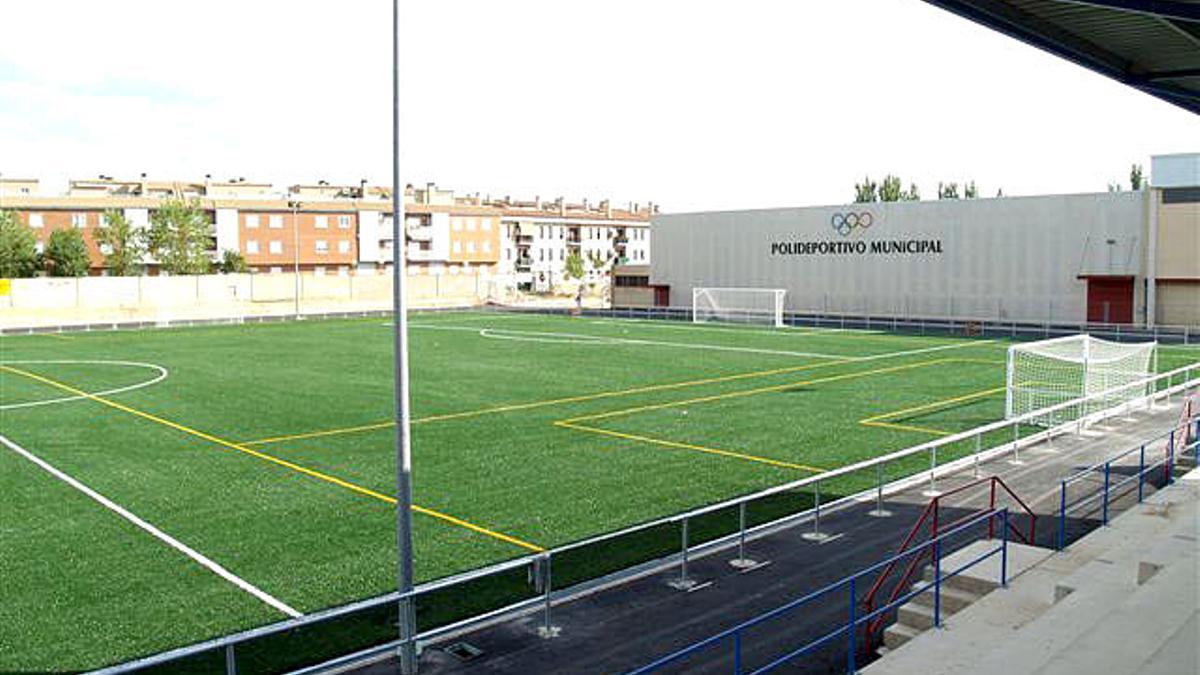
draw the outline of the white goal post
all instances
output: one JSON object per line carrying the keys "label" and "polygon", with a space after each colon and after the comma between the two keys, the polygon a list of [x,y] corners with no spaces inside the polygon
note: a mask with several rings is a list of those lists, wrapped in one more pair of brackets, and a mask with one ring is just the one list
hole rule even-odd
{"label": "white goal post", "polygon": [[763,323],[783,328],[783,309],[786,290],[782,289],[752,288],[728,288],[694,287],[692,297],[693,322],[718,321],[741,323]]}
{"label": "white goal post", "polygon": [[[1152,394],[1149,379],[1157,369],[1157,342],[1129,343],[1112,342],[1082,334],[1014,345],[1008,348],[1005,418],[1012,418],[1061,403],[1089,396],[1095,397],[1083,411],[1067,409],[1057,411],[1042,424],[1058,424],[1072,418],[1113,407]],[[1118,388],[1109,397],[1095,395]],[[1135,383],[1146,381],[1141,387]]]}

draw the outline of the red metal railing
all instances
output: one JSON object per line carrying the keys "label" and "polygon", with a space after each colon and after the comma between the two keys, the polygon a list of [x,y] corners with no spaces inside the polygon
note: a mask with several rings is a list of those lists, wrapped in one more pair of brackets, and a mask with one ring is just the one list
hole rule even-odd
{"label": "red metal railing", "polygon": [[[1026,544],[1031,544],[1035,541],[1036,529],[1036,516],[1027,504],[1008,487],[1000,477],[993,476],[973,481],[931,498],[896,551],[897,556],[912,548],[914,542],[925,527],[929,525],[929,540],[936,539],[941,531],[949,530],[986,512],[995,510],[998,486],[1028,515],[1029,521],[1028,533],[1021,531],[1014,518],[1008,521],[1008,527],[1016,538]],[[926,547],[911,557],[885,602],[877,603],[877,597],[883,590],[885,584],[897,567],[898,559],[883,568],[863,599],[866,614],[873,612],[877,605],[886,606],[891,604],[902,595],[926,557],[932,557],[931,547]],[[976,509],[948,524],[940,523],[940,510],[943,502],[946,498],[980,486],[986,483],[989,487],[987,506]],[[864,624],[865,637],[864,644],[869,652],[873,648],[874,639],[887,617],[882,614]],[[994,538],[995,518],[987,518],[988,539]]]}

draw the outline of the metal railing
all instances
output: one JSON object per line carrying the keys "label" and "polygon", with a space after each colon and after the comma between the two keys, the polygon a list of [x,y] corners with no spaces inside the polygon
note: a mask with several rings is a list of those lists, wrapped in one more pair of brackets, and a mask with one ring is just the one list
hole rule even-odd
{"label": "metal railing", "polygon": [[[987,506],[982,511],[996,511],[997,487],[1005,492],[1014,504],[1028,516],[1028,531],[1024,532],[1013,523],[1006,521],[1006,525],[1012,529],[1012,533],[1024,544],[1034,545],[1036,538],[1036,513],[998,476],[991,476],[973,481],[932,497],[897,550],[897,554],[907,551],[927,524],[931,539],[935,539],[946,526],[941,523],[941,508],[943,500],[984,485],[989,486]],[[883,568],[863,599],[866,612],[872,613],[875,608],[877,595],[884,590],[885,585],[895,568],[894,563]],[[913,557],[903,571],[884,604],[889,605],[904,591],[925,556],[921,554]],[[865,624],[864,641],[869,650],[873,644],[873,638],[884,622],[886,615],[881,613],[876,619]],[[968,513],[949,524],[951,529],[972,516]],[[988,537],[993,538],[992,523],[989,523]]]}
{"label": "metal railing", "polygon": [[[441,592],[463,592],[472,584],[496,583],[512,587],[510,600],[476,613],[453,617],[419,632],[411,639],[427,644],[507,616],[540,613],[540,633],[550,638],[558,632],[553,622],[553,605],[583,592],[652,571],[678,568],[677,588],[693,587],[689,564],[694,559],[736,547],[736,561],[749,561],[748,544],[758,538],[798,523],[811,523],[810,539],[828,536],[821,528],[822,517],[841,507],[873,499],[881,516],[891,515],[882,510],[884,495],[925,481],[936,492],[939,477],[973,467],[977,478],[981,461],[1006,454],[1017,463],[1023,447],[1074,432],[1105,419],[1152,406],[1156,402],[1200,386],[1200,362],[1139,381],[1097,393],[773,487],[510,560],[420,585],[408,596],[418,603]],[[232,675],[237,669],[238,650],[260,640],[394,605],[402,596],[393,593],[106,668],[103,673],[122,673],[160,665],[208,651],[222,650],[227,654],[226,671]],[[1150,388],[1151,392],[1105,410],[1088,410],[1094,400],[1111,401],[1115,393],[1135,387]],[[384,641],[338,660],[364,660],[388,654],[399,646],[399,640]],[[1042,426],[1065,410],[1077,410],[1077,418],[1051,426]],[[596,568],[596,560],[612,561],[611,568]],[[669,540],[679,542],[673,553],[668,547]],[[1021,435],[1032,424],[1039,430]],[[524,579],[524,585],[513,581],[514,575]]]}
{"label": "metal railing", "polygon": [[[1190,416],[1168,431],[1091,466],[1080,470],[1061,480],[1055,547],[1061,552],[1068,544],[1068,516],[1074,512],[1082,511],[1081,519],[1099,510],[1099,526],[1107,526],[1111,518],[1111,508],[1114,501],[1136,491],[1136,504],[1144,501],[1146,484],[1154,481],[1154,476],[1161,471],[1161,486],[1173,482],[1173,471],[1177,457],[1191,451],[1194,457],[1200,453],[1200,413]],[[1086,495],[1071,500],[1068,490],[1073,486],[1095,484],[1099,480],[1099,486]],[[1147,463],[1147,448],[1155,455],[1154,445],[1165,440],[1159,457]],[[1114,481],[1114,465],[1120,470],[1137,468],[1131,475],[1120,476]],[[1194,439],[1189,443],[1187,437],[1190,432]]]}
{"label": "metal railing", "polygon": [[[1007,586],[1009,514],[1007,509],[987,511],[910,550],[902,552],[758,616],[670,654],[632,671],[627,675],[644,675],[687,660],[694,656],[723,644],[730,650],[734,675],[756,675],[769,672],[840,638],[845,640],[845,669],[848,674],[857,671],[858,627],[868,625],[889,611],[928,591],[933,591],[933,623],[935,628],[942,626],[941,596],[943,582],[998,554],[1001,560],[998,582],[1002,588]],[[744,670],[744,634],[751,629],[789,614],[795,610],[839,591],[845,591],[846,620],[836,628],[752,670]],[[906,559],[930,553],[933,568],[932,579],[923,586],[918,585],[880,608],[859,613],[857,591],[861,579]],[[1001,520],[1001,538],[994,548],[973,558],[956,569],[946,572],[942,568],[944,541],[986,521],[990,530],[996,518]]]}
{"label": "metal railing", "polygon": [[[1139,340],[1154,340],[1165,343],[1200,344],[1200,326],[1174,325],[1148,325],[1069,321],[1002,320],[994,317],[948,316],[926,316],[909,314],[838,313],[834,312],[784,310],[783,321],[786,326],[847,330],[883,330],[924,334],[944,334],[1035,339],[1086,333],[1116,341]],[[691,307],[615,307],[611,309],[592,309],[585,312],[593,316],[630,319],[692,321],[693,316]],[[744,317],[762,323],[764,312],[755,312]],[[518,308],[504,308],[508,311],[523,311]]]}

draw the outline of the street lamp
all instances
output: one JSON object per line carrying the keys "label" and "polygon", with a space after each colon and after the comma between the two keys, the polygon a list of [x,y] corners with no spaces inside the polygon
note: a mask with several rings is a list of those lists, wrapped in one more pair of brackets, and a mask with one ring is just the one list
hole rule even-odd
{"label": "street lamp", "polygon": [[299,254],[300,239],[299,235],[298,212],[302,205],[301,201],[293,200],[289,200],[288,205],[292,212],[292,216],[294,267],[294,313],[297,319],[300,315],[300,294],[301,288],[300,283]]}

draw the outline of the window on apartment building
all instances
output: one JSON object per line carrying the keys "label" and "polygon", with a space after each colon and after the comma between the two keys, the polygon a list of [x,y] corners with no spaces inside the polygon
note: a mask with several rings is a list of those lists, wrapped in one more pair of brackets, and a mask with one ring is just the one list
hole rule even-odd
{"label": "window on apartment building", "polygon": [[112,254],[113,250],[112,246],[107,243],[101,243],[98,247],[99,252],[103,255],[107,256]]}
{"label": "window on apartment building", "polygon": [[452,253],[461,253],[461,242],[455,240],[452,244]]}
{"label": "window on apartment building", "polygon": [[564,227],[560,226],[556,229],[558,230],[558,235],[560,240],[565,238],[566,229]]}
{"label": "window on apartment building", "polygon": [[472,232],[476,231],[477,227],[477,219],[473,217],[466,219],[466,230]]}
{"label": "window on apartment building", "polygon": [[246,250],[247,254],[259,254],[259,245],[257,240],[246,240]]}
{"label": "window on apartment building", "polygon": [[314,276],[325,276],[325,266],[314,266]]}
{"label": "window on apartment building", "polygon": [[351,242],[348,240],[342,240],[338,242],[338,252],[344,254],[351,252]]}
{"label": "window on apartment building", "polygon": [[349,229],[352,224],[352,220],[350,215],[340,215],[338,218],[338,225],[339,229]]}
{"label": "window on apartment building", "polygon": [[316,240],[314,244],[315,252],[319,254],[327,254],[329,251],[329,245],[327,240]]}
{"label": "window on apartment building", "polygon": [[481,229],[485,231],[490,231],[492,227],[492,219],[488,218],[482,218],[480,222]]}
{"label": "window on apartment building", "polygon": [[539,261],[544,263],[545,259],[545,250],[543,249],[539,249]]}
{"label": "window on apartment building", "polygon": [[282,272],[282,267],[278,266],[274,266],[270,267],[270,273],[273,274],[281,274]]}
{"label": "window on apartment building", "polygon": [[482,244],[482,249],[484,253],[491,253],[491,245],[490,241],[483,241]]}
{"label": "window on apartment building", "polygon": [[39,254],[43,254],[45,250],[45,243],[40,241],[35,243],[35,251]]}
{"label": "window on apartment building", "polygon": [[314,218],[314,227],[318,229],[328,229],[328,216],[321,215]]}
{"label": "window on apartment building", "polygon": [[562,261],[565,259],[565,250],[563,249],[559,249],[558,254],[559,252],[559,260]]}
{"label": "window on apartment building", "polygon": [[283,219],[282,215],[269,215],[269,227],[273,229],[281,229],[283,226]]}
{"label": "window on apartment building", "polygon": [[453,231],[462,231],[462,224],[461,219],[457,218],[451,218]]}
{"label": "window on apartment building", "polygon": [[245,215],[245,227],[249,229],[255,228],[259,228],[259,217],[256,215]]}
{"label": "window on apartment building", "polygon": [[85,228],[87,224],[87,213],[74,213],[71,218],[73,227],[80,229]]}
{"label": "window on apartment building", "polygon": [[282,254],[282,242],[278,240],[273,240],[269,242],[268,250],[270,254]]}
{"label": "window on apartment building", "polygon": [[343,277],[349,276],[349,266],[340,266],[337,268],[338,276]]}
{"label": "window on apartment building", "polygon": [[466,253],[472,254],[476,252],[475,242],[469,240],[466,244]]}
{"label": "window on apartment building", "polygon": [[29,227],[39,229],[43,227],[44,225],[43,215],[39,213],[30,213],[29,216]]}

